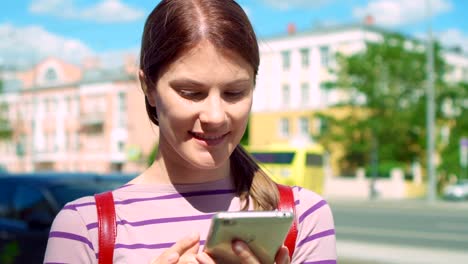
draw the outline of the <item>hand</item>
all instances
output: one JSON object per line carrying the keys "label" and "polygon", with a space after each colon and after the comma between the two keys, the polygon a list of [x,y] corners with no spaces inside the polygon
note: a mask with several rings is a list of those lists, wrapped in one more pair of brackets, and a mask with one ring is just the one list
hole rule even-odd
{"label": "hand", "polygon": [[171,247],[162,253],[161,255],[151,262],[151,264],[166,264],[187,263],[199,263],[196,259],[196,254],[198,253],[200,244],[200,238],[198,234],[193,234],[178,241]]}
{"label": "hand", "polygon": [[[261,263],[250,249],[246,243],[242,241],[234,241],[232,245],[234,252],[240,257],[241,263],[246,264],[270,264],[268,263]],[[289,264],[290,262],[289,253],[287,247],[283,246],[276,252],[275,261],[276,264]],[[196,257],[199,263],[206,264],[215,264],[211,257],[205,252],[200,252]]]}

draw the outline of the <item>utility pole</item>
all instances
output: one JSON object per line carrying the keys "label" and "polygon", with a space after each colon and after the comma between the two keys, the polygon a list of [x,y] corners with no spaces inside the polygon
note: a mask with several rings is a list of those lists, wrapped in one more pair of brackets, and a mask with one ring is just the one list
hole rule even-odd
{"label": "utility pole", "polygon": [[426,118],[427,132],[427,164],[428,186],[427,201],[431,203],[435,201],[436,197],[436,180],[434,158],[435,146],[434,125],[435,121],[434,82],[434,50],[432,36],[431,15],[431,5],[430,0],[426,0],[427,19],[428,27],[427,46],[426,50],[427,56],[427,114]]}

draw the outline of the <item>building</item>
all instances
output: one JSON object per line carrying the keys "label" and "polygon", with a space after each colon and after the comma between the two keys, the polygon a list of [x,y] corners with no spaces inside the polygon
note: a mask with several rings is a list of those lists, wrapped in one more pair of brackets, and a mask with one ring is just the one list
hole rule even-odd
{"label": "building", "polygon": [[[313,136],[321,133],[323,124],[319,118],[314,116],[316,112],[332,112],[336,115],[344,114],[342,110],[335,109],[331,107],[350,96],[342,92],[324,89],[325,83],[334,79],[334,75],[330,70],[337,66],[333,56],[338,52],[345,54],[352,54],[364,50],[368,41],[375,42],[381,40],[384,30],[372,25],[372,20],[366,19],[365,24],[359,24],[320,28],[304,32],[296,32],[295,27],[290,25],[286,34],[260,40],[261,61],[257,83],[255,90],[250,129],[250,145],[263,145],[279,143],[304,144],[313,142]],[[468,57],[459,50],[444,50],[445,61],[450,65],[447,75],[448,80],[458,81],[463,80],[468,81]],[[339,175],[337,161],[341,151],[337,149],[332,153],[331,160],[334,175]],[[423,42],[416,48],[426,49]]]}
{"label": "building", "polygon": [[10,171],[90,171],[103,172],[120,171],[135,172],[142,171],[146,166],[146,158],[156,142],[159,130],[151,124],[145,110],[143,93],[140,88],[137,76],[136,56],[127,55],[124,59],[122,65],[111,68],[102,66],[98,58],[90,58],[77,65],[54,58],[48,58],[26,69],[11,69],[4,73],[4,91],[0,96],[0,103],[2,107],[2,114],[9,122],[0,129],[12,136],[0,141],[0,164]]}

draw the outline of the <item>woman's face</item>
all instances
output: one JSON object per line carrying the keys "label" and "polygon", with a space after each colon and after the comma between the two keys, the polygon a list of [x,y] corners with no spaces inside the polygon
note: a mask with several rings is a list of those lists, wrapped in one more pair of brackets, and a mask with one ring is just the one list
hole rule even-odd
{"label": "woman's face", "polygon": [[245,131],[252,102],[254,82],[254,75],[252,67],[238,55],[227,51],[220,52],[209,41],[204,41],[185,53],[172,63],[162,74],[157,82],[156,89],[150,89],[148,96],[150,103],[157,108],[157,112],[160,131],[160,142],[159,149],[166,159],[171,159],[176,162],[188,162],[187,166],[202,169],[218,168],[225,163],[239,142]]}

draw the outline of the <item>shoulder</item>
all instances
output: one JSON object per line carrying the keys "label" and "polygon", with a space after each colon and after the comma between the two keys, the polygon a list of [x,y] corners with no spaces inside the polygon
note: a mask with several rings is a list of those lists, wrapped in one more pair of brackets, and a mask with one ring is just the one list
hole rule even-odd
{"label": "shoulder", "polygon": [[93,263],[95,260],[97,246],[96,235],[90,232],[90,226],[96,219],[96,215],[91,212],[96,211],[93,196],[84,197],[68,203],[64,206],[56,216],[52,224],[45,254],[44,262],[65,263]]}
{"label": "shoulder", "polygon": [[67,203],[60,211],[56,216],[51,230],[66,230],[72,228],[76,228],[79,226],[84,226],[89,218],[93,216],[92,212],[96,212],[94,197],[92,196],[86,196]]}
{"label": "shoulder", "polygon": [[299,187],[293,187],[293,191],[296,205],[296,219],[298,226],[298,235],[296,241],[296,250],[294,254],[292,263],[336,263],[336,241],[333,215],[330,207],[324,198],[320,195],[310,190]]}
{"label": "shoulder", "polygon": [[305,221],[314,223],[315,224],[321,223],[322,224],[333,226],[334,224],[332,212],[330,207],[326,200],[320,195],[308,189],[296,186],[292,187],[296,206],[297,221],[300,224]]}

